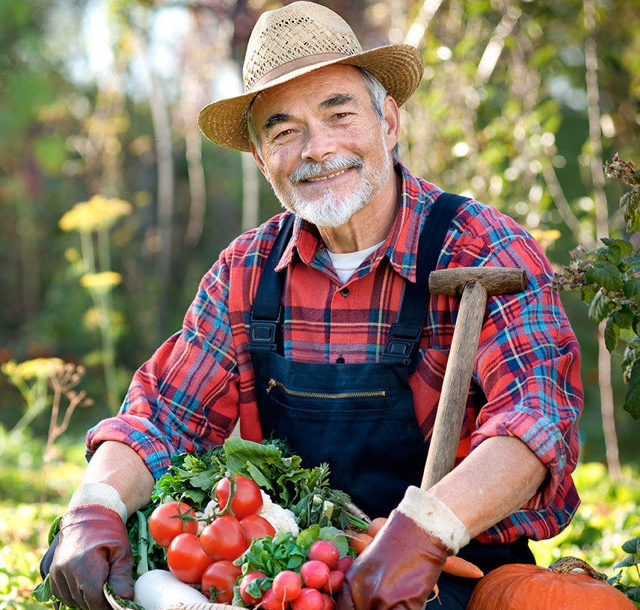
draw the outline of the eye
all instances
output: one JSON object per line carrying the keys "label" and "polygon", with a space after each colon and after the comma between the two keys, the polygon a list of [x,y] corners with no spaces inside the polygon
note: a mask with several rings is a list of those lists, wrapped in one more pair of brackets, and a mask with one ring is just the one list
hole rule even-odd
{"label": "eye", "polygon": [[285,129],[275,134],[275,135],[272,140],[277,140],[285,137],[293,133],[293,129]]}
{"label": "eye", "polygon": [[337,119],[343,119],[350,115],[352,113],[348,112],[339,112],[334,115],[334,117]]}

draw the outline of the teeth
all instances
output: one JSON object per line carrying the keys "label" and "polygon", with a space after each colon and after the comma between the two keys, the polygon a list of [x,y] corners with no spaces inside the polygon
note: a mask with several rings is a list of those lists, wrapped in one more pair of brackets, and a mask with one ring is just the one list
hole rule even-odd
{"label": "teeth", "polygon": [[326,176],[314,178],[308,178],[307,181],[309,182],[313,182],[326,180],[342,174],[347,170],[345,169],[344,169]]}

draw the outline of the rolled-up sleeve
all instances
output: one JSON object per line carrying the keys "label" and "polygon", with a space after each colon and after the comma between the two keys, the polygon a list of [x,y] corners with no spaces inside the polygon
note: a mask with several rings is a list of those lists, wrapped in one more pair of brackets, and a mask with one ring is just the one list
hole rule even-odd
{"label": "rolled-up sleeve", "polygon": [[527,288],[519,294],[490,297],[481,333],[474,373],[474,378],[485,394],[487,401],[479,412],[471,439],[471,451],[488,438],[496,436],[516,437],[526,444],[548,469],[548,475],[538,491],[520,511],[511,515],[506,523],[498,523],[487,535],[500,537],[500,528],[512,529],[515,523],[520,533],[534,539],[548,538],[562,530],[574,514],[580,501],[570,476],[577,463],[579,452],[578,425],[583,403],[579,345],[565,314],[558,295],[551,287],[552,269],[538,245],[523,229],[514,224],[516,234],[487,249],[490,254],[484,264],[491,266],[517,267],[524,268],[527,274]]}

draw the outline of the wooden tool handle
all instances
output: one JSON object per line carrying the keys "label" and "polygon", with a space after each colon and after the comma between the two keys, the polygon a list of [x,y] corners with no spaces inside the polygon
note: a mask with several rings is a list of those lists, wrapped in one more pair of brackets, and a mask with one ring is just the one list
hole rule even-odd
{"label": "wooden tool handle", "polygon": [[487,292],[482,283],[473,281],[467,284],[463,293],[453,337],[429,449],[421,486],[422,490],[428,490],[453,468],[472,374],[479,337],[486,306]]}
{"label": "wooden tool handle", "polygon": [[431,272],[429,279],[429,290],[433,294],[460,296],[468,283],[472,281],[482,282],[489,296],[501,294],[512,294],[522,291],[526,285],[526,274],[524,269],[501,267],[459,267],[461,268],[442,269]]}

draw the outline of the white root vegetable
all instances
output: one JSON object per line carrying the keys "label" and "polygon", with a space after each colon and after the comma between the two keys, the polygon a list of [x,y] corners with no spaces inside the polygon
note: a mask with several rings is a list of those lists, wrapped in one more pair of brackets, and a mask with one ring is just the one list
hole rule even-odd
{"label": "white root vegetable", "polygon": [[141,575],[134,584],[134,601],[142,606],[147,610],[162,610],[180,604],[203,603],[209,602],[207,597],[189,585],[180,581],[167,570],[151,570]]}

